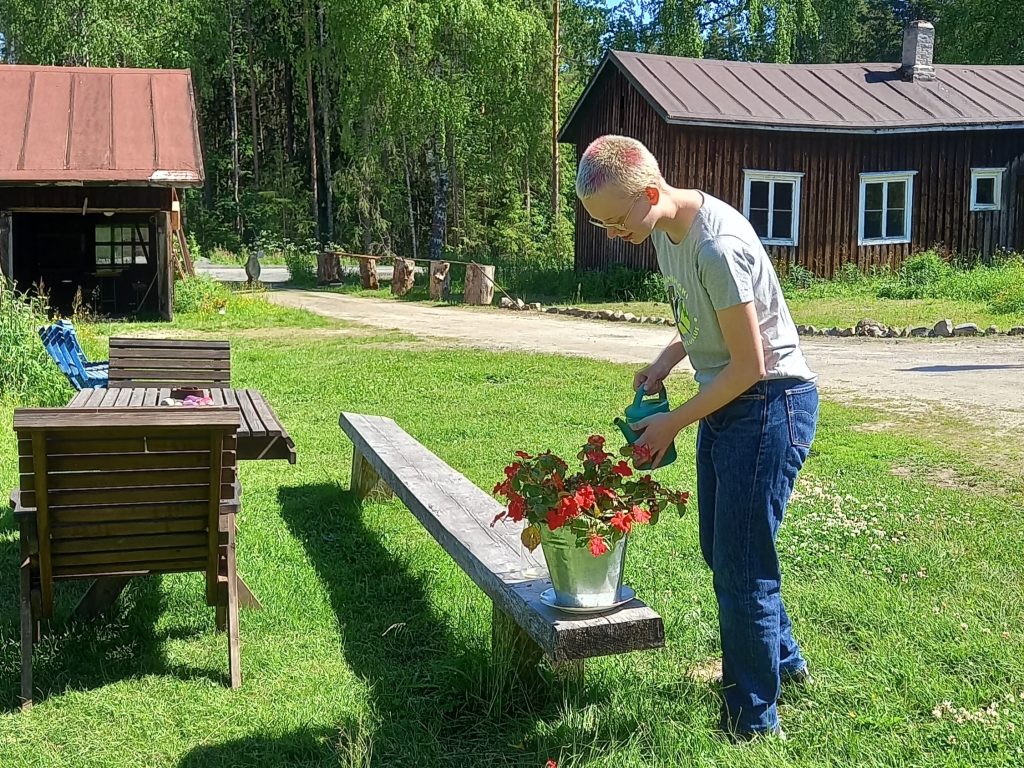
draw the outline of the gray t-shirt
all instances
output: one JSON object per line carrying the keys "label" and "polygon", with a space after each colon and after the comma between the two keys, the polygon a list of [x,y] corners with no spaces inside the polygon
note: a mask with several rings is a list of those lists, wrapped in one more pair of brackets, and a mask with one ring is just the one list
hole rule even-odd
{"label": "gray t-shirt", "polygon": [[695,378],[700,387],[706,386],[728,363],[731,359],[715,311],[753,301],[760,327],[767,379],[792,378],[811,381],[816,379],[816,374],[810,370],[800,349],[798,335],[773,266],[752,226],[740,212],[721,200],[702,192],[704,202],[683,241],[676,245],[663,231],[655,230],[651,236],[681,339],[696,373]]}

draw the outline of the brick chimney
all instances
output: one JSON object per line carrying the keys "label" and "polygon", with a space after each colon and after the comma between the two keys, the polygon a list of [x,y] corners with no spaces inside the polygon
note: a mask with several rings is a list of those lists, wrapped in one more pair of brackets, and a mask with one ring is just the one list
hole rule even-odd
{"label": "brick chimney", "polygon": [[915,82],[936,79],[933,64],[935,33],[934,27],[930,22],[918,20],[909,24],[904,33],[901,74],[904,80]]}

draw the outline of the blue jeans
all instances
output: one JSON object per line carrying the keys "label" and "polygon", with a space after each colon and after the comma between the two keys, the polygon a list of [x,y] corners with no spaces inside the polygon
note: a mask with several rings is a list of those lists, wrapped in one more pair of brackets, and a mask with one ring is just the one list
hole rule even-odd
{"label": "blue jeans", "polygon": [[712,573],[719,610],[724,692],[723,728],[738,733],[776,729],[778,725],[777,703],[781,680],[806,666],[781,599],[781,573],[774,541],[788,501],[815,434],[818,415],[818,393],[815,383],[794,379],[761,381],[741,396],[701,421],[697,441],[697,489],[701,551]]}

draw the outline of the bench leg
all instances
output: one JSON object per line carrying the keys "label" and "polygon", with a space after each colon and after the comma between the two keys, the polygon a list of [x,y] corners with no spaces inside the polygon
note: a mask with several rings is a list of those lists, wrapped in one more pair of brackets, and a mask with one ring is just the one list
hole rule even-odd
{"label": "bench leg", "polygon": [[556,683],[568,692],[577,692],[582,691],[585,681],[585,661],[581,659],[558,663],[552,663],[551,665]]}
{"label": "bench leg", "polygon": [[37,631],[32,608],[31,581],[31,570],[29,558],[27,556],[20,567],[21,595],[20,602],[21,638],[21,710],[28,710],[33,706],[32,654]]}
{"label": "bench leg", "polygon": [[393,492],[381,479],[377,473],[369,464],[355,446],[353,452],[350,488],[360,501],[367,499],[371,501],[380,501],[389,499],[393,497]]}
{"label": "bench leg", "polygon": [[[500,689],[507,688],[505,684],[517,681],[530,688],[541,684],[540,665],[544,655],[542,650],[518,624],[502,610],[492,603],[492,651]],[[507,675],[507,679],[501,679]]]}
{"label": "bench leg", "polygon": [[74,611],[75,618],[81,620],[89,619],[97,616],[112,606],[130,581],[131,576],[113,576],[96,579],[79,602]]}

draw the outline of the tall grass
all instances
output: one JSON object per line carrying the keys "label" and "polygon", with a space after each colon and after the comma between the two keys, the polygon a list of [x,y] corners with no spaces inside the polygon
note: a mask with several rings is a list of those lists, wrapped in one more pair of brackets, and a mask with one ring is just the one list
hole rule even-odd
{"label": "tall grass", "polygon": [[6,280],[0,280],[0,400],[24,405],[57,406],[66,402],[71,393],[69,384],[44,349],[38,334],[38,328],[49,322],[48,311],[45,299],[18,294]]}
{"label": "tall grass", "polygon": [[911,257],[896,271],[880,270],[865,274],[849,263],[831,280],[818,279],[801,267],[790,267],[783,281],[783,287],[788,296],[804,298],[844,298],[861,296],[895,300],[934,299],[981,303],[993,314],[1024,314],[1024,256],[1017,254],[1005,254],[989,265],[979,264],[968,267],[946,260],[934,251],[926,251]]}

